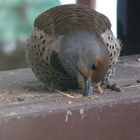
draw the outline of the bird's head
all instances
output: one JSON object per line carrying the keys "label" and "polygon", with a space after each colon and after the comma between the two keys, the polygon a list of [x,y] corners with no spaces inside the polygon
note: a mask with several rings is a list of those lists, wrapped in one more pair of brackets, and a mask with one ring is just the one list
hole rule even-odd
{"label": "bird's head", "polygon": [[94,41],[94,39],[91,43],[91,45],[84,47],[82,51],[82,54],[80,55],[78,65],[79,71],[84,78],[85,80],[84,90],[85,89],[84,95],[87,96],[91,95],[93,91],[94,87],[94,85],[100,82],[105,76],[107,72],[109,65],[110,62],[109,53],[107,49],[107,48],[102,41]]}

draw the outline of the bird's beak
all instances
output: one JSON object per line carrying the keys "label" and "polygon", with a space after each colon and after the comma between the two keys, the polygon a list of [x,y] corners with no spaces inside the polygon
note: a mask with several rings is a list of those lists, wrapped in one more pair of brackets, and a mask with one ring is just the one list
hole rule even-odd
{"label": "bird's beak", "polygon": [[85,91],[84,96],[91,96],[93,93],[94,88],[92,84],[91,77],[91,76],[85,80]]}

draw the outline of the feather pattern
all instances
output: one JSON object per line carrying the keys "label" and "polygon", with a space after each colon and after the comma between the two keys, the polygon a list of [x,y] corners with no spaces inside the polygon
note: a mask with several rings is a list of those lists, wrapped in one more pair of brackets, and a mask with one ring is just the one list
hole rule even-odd
{"label": "feather pattern", "polygon": [[111,28],[111,24],[108,18],[92,9],[88,8],[87,6],[71,4],[72,5],[61,5],[46,11],[36,18],[35,23],[34,21],[34,26],[41,30],[42,30],[48,34],[48,35],[57,36],[66,34],[72,30],[73,30],[78,28],[92,31],[96,32],[95,31],[100,34],[104,33],[106,30]]}
{"label": "feather pattern", "polygon": [[105,81],[109,80],[114,70],[114,67],[117,61],[118,57],[120,53],[120,45],[119,41],[115,38],[111,31],[111,24],[108,18],[105,16],[88,7],[83,5],[74,4],[70,4],[68,5],[63,5],[52,8],[46,11],[41,14],[35,19],[34,26],[34,30],[31,35],[29,39],[27,40],[26,51],[27,59],[29,60],[29,64],[30,64],[33,71],[37,77],[39,79],[45,83],[52,83],[57,86],[59,87],[63,87],[65,90],[65,87],[74,88],[72,87],[77,88],[78,86],[76,78],[71,75],[66,71],[58,57],[58,53],[61,53],[59,49],[59,47],[64,37],[74,31],[78,30],[92,32],[96,33],[102,40],[104,44],[107,48],[109,52],[110,56],[110,65],[107,73],[104,79]]}

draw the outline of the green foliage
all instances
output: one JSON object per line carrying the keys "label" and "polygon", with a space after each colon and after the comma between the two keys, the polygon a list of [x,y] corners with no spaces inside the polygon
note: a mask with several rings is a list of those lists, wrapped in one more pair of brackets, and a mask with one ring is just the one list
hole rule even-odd
{"label": "green foliage", "polygon": [[[33,23],[35,19],[39,14],[48,9],[52,7],[60,4],[59,0],[0,0],[0,70],[6,70],[20,68],[26,67],[28,66],[26,61],[25,56],[24,48],[25,42],[19,40],[26,40],[29,36],[33,28]],[[2,50],[2,46],[4,46],[8,43],[13,41],[16,42],[16,49],[10,53],[6,53]]]}
{"label": "green foliage", "polygon": [[[3,52],[3,50],[2,50],[0,46],[0,61],[1,59],[0,64],[0,71],[13,69],[22,68],[28,67],[28,66],[25,56],[24,45],[26,45],[22,42],[18,41],[16,42],[16,46],[17,46],[15,50],[14,50],[10,53],[6,54],[8,53]],[[0,45],[2,45],[1,43]]]}
{"label": "green foliage", "polygon": [[25,39],[30,33],[33,27],[33,24],[35,17],[44,11],[52,7],[60,4],[59,0],[2,0],[0,2],[0,39],[6,41],[14,40],[19,39]]}

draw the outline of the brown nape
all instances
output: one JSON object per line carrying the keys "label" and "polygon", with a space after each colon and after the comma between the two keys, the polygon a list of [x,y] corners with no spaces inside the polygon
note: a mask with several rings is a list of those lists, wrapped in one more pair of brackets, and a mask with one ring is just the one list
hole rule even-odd
{"label": "brown nape", "polygon": [[101,83],[96,83],[95,86],[96,90],[98,93],[102,93],[103,91],[102,86],[101,88]]}
{"label": "brown nape", "polygon": [[107,58],[99,58],[96,60],[97,68],[97,69],[93,71],[92,77],[92,81],[93,83],[97,83],[101,81],[105,76],[107,72],[109,63],[108,64]]}

